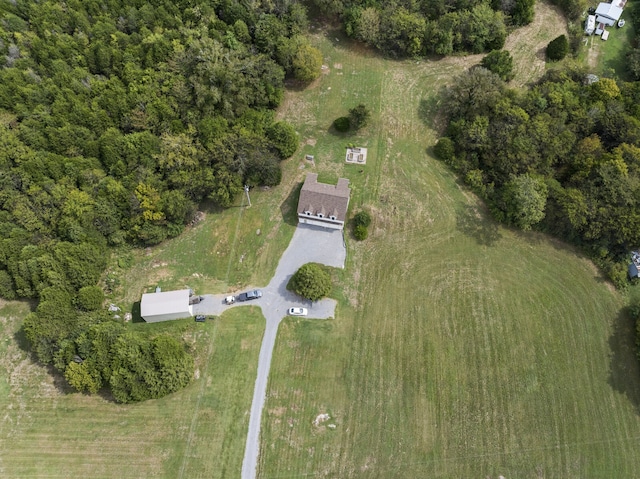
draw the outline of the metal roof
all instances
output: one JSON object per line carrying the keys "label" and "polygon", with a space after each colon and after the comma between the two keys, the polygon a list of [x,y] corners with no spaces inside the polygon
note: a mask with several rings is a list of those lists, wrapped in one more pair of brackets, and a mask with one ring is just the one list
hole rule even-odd
{"label": "metal roof", "polygon": [[611,19],[617,21],[620,17],[622,15],[623,9],[610,3],[600,3],[597,8],[595,12],[596,16],[603,16]]}
{"label": "metal roof", "polygon": [[141,304],[141,316],[144,318],[152,316],[162,315],[176,313],[185,313],[189,316],[189,288],[182,290],[154,293],[147,293],[142,295]]}

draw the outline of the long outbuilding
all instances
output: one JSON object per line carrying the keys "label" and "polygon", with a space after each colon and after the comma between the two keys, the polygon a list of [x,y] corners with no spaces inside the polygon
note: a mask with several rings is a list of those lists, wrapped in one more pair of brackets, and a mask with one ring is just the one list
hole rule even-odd
{"label": "long outbuilding", "polygon": [[193,307],[189,305],[190,289],[183,289],[183,290],[149,293],[142,294],[141,305],[141,316],[147,322],[158,322],[186,318],[193,316]]}

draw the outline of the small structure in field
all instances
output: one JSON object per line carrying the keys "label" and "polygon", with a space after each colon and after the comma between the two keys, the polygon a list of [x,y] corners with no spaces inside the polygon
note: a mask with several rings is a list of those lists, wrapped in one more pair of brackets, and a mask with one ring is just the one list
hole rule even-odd
{"label": "small structure in field", "polygon": [[604,41],[606,41],[608,38],[610,32],[605,30],[602,32],[601,39]]}
{"label": "small structure in field", "polygon": [[596,24],[596,19],[595,15],[589,15],[585,23],[585,34],[587,35],[591,35],[594,33]]}
{"label": "small structure in field", "polygon": [[158,322],[186,318],[193,316],[193,310],[190,301],[189,289],[182,290],[150,293],[143,294],[141,302],[141,316],[147,322]]}
{"label": "small structure in field", "polygon": [[317,182],[317,173],[309,173],[306,178],[301,191],[297,210],[299,223],[326,227],[333,229],[343,229],[346,217],[350,195],[349,180],[344,178],[339,178],[336,186]]}
{"label": "small structure in field", "polygon": [[357,147],[348,147],[346,151],[346,163],[366,164],[367,152],[367,148]]}

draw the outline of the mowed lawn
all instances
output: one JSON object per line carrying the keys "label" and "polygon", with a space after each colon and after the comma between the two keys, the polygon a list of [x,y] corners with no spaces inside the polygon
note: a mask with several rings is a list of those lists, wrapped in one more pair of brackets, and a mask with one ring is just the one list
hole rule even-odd
{"label": "mowed lawn", "polygon": [[182,335],[196,351],[196,379],[186,389],[164,398],[131,405],[120,405],[101,397],[92,397],[70,392],[54,380],[45,369],[34,364],[20,347],[14,336],[26,311],[25,304],[9,303],[0,309],[0,331],[3,339],[0,348],[0,478],[141,478],[146,477],[187,478],[220,478],[239,477],[241,468],[258,355],[265,321],[258,308],[239,308],[229,311],[221,318],[202,324],[187,320],[154,325],[140,324],[135,327],[155,328],[156,332],[167,329]]}
{"label": "mowed lawn", "polygon": [[[348,241],[349,253],[339,308],[334,321],[289,320],[282,323],[273,360],[263,426],[259,472],[261,478],[335,477],[398,478],[435,477],[536,478],[634,477],[640,469],[640,377],[631,324],[621,312],[625,300],[604,281],[594,266],[574,250],[541,234],[516,232],[496,225],[473,196],[428,152],[435,139],[436,91],[464,66],[462,58],[419,63],[384,60],[334,34],[315,38],[325,55],[325,75],[309,90],[289,94],[281,116],[295,122],[306,143],[303,153],[315,155],[315,166],[298,157],[294,168],[317,172],[328,181],[344,175],[353,183],[352,212],[364,205],[375,214],[366,242]],[[330,132],[331,121],[362,100],[375,113],[370,126],[360,133],[343,137]],[[343,156],[346,143],[370,147],[366,166],[344,165]]]}

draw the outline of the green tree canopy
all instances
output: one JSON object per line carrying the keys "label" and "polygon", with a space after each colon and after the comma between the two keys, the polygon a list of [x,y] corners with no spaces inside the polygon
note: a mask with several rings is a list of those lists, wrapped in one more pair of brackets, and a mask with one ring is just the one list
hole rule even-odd
{"label": "green tree canopy", "polygon": [[505,185],[504,189],[503,198],[506,210],[507,221],[524,230],[529,230],[532,226],[541,221],[544,217],[548,191],[547,187],[542,178],[536,178],[527,174],[523,174],[516,177]]}
{"label": "green tree canopy", "polygon": [[561,60],[568,54],[569,50],[569,44],[567,39],[564,34],[557,37],[549,43],[546,49],[546,55],[549,60],[553,61],[557,61]]}
{"label": "green tree canopy", "polygon": [[298,135],[292,125],[284,121],[280,121],[271,125],[267,130],[267,136],[276,150],[277,150],[281,159],[289,158],[297,150],[299,142]]}
{"label": "green tree canopy", "polygon": [[331,276],[322,265],[315,263],[307,263],[297,270],[292,277],[288,285],[288,289],[290,289],[300,296],[312,301],[316,301],[328,295],[331,291]]}
{"label": "green tree canopy", "polygon": [[356,130],[363,128],[367,125],[371,116],[369,109],[362,103],[349,110],[350,125]]}
{"label": "green tree canopy", "polygon": [[293,59],[293,71],[295,79],[305,82],[310,82],[319,77],[323,59],[320,50],[307,44],[302,44],[298,49]]}
{"label": "green tree canopy", "polygon": [[481,65],[488,70],[498,75],[503,80],[507,82],[514,78],[513,69],[513,59],[510,53],[505,50],[493,50],[486,55],[481,61]]}

